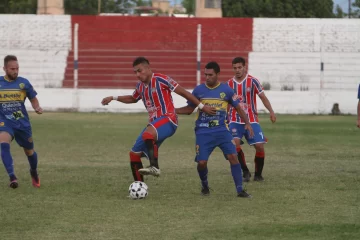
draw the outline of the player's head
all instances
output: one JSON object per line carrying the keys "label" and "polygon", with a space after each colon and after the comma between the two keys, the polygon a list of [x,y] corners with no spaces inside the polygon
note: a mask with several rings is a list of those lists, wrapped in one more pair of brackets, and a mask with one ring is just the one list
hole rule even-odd
{"label": "player's head", "polygon": [[235,77],[241,79],[245,77],[246,71],[246,62],[244,58],[240,57],[237,57],[233,59],[232,64],[233,70],[235,74]]}
{"label": "player's head", "polygon": [[14,80],[18,77],[19,67],[17,57],[13,55],[7,55],[4,59],[4,63],[3,70],[5,71],[6,75],[9,80]]}
{"label": "player's head", "polygon": [[205,69],[206,85],[211,86],[209,87],[215,86],[218,82],[218,76],[220,73],[220,67],[218,63],[216,62],[210,62],[206,64]]}
{"label": "player's head", "polygon": [[152,70],[151,70],[149,61],[144,57],[138,57],[133,61],[133,65],[134,71],[138,79],[143,82],[147,83],[151,80],[152,74]]}

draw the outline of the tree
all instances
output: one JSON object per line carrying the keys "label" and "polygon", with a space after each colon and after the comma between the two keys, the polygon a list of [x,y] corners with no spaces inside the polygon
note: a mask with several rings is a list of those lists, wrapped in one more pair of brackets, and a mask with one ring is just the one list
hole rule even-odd
{"label": "tree", "polygon": [[223,17],[253,17],[286,18],[331,18],[336,16],[333,12],[333,0],[239,0],[235,1],[231,0],[223,0],[222,5]]}
{"label": "tree", "polygon": [[343,10],[339,5],[336,5],[335,14],[336,17],[339,18],[344,18],[346,15]]}
{"label": "tree", "polygon": [[354,1],[356,2],[352,3],[352,7],[356,8],[354,9],[352,9],[351,16],[351,17],[356,18],[360,18],[360,0],[356,0]]}
{"label": "tree", "polygon": [[189,14],[195,14],[195,10],[196,6],[194,5],[196,5],[195,0],[183,0],[182,2],[182,6],[186,9],[186,13]]}
{"label": "tree", "polygon": [[36,14],[37,12],[37,0],[0,0],[0,13],[3,14]]}
{"label": "tree", "polygon": [[[101,0],[101,12],[106,13],[122,13],[127,12],[131,9],[137,6],[146,6],[151,5],[151,1],[147,0]],[[77,15],[96,15],[98,12],[98,0],[64,0],[64,6],[66,14]]]}

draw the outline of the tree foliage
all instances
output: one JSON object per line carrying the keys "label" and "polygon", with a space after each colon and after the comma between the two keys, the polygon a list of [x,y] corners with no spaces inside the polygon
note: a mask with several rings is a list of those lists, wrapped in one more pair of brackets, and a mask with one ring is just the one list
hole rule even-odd
{"label": "tree foliage", "polygon": [[0,0],[0,14],[36,14],[37,12],[37,0]]}
{"label": "tree foliage", "polygon": [[333,11],[333,0],[239,0],[235,1],[231,0],[223,0],[222,5],[223,17],[257,17],[280,18],[331,18],[336,17]]}
{"label": "tree foliage", "polygon": [[196,9],[195,3],[196,5],[195,0],[183,0],[182,2],[182,6],[186,9],[186,13],[189,14],[195,14],[195,7]]}

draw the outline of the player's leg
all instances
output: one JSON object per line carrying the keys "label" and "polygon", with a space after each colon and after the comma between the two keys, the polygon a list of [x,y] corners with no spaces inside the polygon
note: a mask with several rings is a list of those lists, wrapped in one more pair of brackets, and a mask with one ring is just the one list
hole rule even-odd
{"label": "player's leg", "polygon": [[15,139],[18,144],[18,145],[22,147],[26,156],[27,156],[30,167],[30,173],[32,181],[32,185],[37,188],[41,187],[40,186],[40,179],[38,175],[37,169],[38,163],[38,156],[35,150],[34,149],[34,145],[32,135],[32,131],[30,127],[29,128],[21,129],[14,129],[14,133]]}
{"label": "player's leg", "polygon": [[216,146],[216,140],[213,136],[212,134],[196,134],[196,155],[195,160],[197,163],[197,169],[199,177],[200,178],[202,187],[201,192],[202,195],[206,196],[210,194],[210,189],[208,183],[208,173],[207,162],[210,155],[215,148]]}
{"label": "player's leg", "polygon": [[161,172],[159,167],[158,160],[158,153],[159,143],[161,143],[167,138],[172,136],[176,131],[177,127],[168,117],[164,116],[152,121],[142,134],[142,138],[145,144],[148,156],[150,163],[150,167],[139,169],[140,174],[147,175],[159,176]]}
{"label": "player's leg", "polygon": [[2,161],[10,179],[10,184],[9,186],[14,189],[18,187],[18,184],[16,176],[14,171],[13,160],[10,150],[10,144],[13,138],[13,131],[12,129],[5,126],[3,121],[1,125],[0,123],[0,135],[1,155]]}
{"label": "player's leg", "polygon": [[249,138],[248,134],[246,131],[245,136],[249,144],[249,145],[254,146],[256,151],[254,160],[255,166],[255,172],[254,181],[263,181],[262,173],[263,169],[265,156],[264,145],[266,143],[266,139],[262,131],[260,124],[256,123],[251,124],[254,132],[254,136],[253,138]]}
{"label": "player's leg", "polygon": [[230,123],[229,126],[230,131],[234,139],[236,145],[237,157],[240,163],[243,174],[244,181],[249,182],[251,177],[251,174],[247,166],[244,153],[241,146],[243,142],[241,140],[244,135],[245,131],[244,124],[232,123]]}
{"label": "player's leg", "polygon": [[142,133],[147,129],[145,128],[140,134],[136,140],[134,145],[129,153],[130,159],[130,163],[132,174],[135,182],[136,181],[140,181],[144,182],[144,177],[139,173],[139,169],[143,169],[143,165],[141,159],[144,150],[145,152],[146,148],[146,147],[144,142],[142,138]]}
{"label": "player's leg", "polygon": [[256,143],[254,146],[256,150],[255,159],[254,157],[255,167],[255,172],[254,181],[264,181],[264,179],[262,175],[262,173],[264,165],[265,156],[264,143]]}
{"label": "player's leg", "polygon": [[230,163],[231,171],[234,182],[238,196],[241,197],[247,198],[252,197],[243,189],[242,178],[242,171],[241,166],[238,159],[235,145],[231,135],[229,131],[223,131],[225,132],[220,132],[216,133],[216,138],[218,142],[218,145],[224,154],[226,155],[229,162]]}

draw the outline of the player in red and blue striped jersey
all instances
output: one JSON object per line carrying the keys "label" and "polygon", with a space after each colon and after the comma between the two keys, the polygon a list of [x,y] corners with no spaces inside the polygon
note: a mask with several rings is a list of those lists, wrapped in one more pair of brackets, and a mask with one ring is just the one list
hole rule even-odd
{"label": "player in red and blue striped jersey", "polygon": [[360,128],[360,85],[359,83],[358,92],[358,101],[357,114],[358,118],[357,123],[357,127]]}
{"label": "player in red and blue striped jersey", "polygon": [[[160,171],[158,161],[158,149],[164,140],[174,134],[177,128],[178,122],[171,93],[174,92],[190,101],[205,112],[212,115],[216,114],[216,109],[209,106],[205,106],[195,97],[189,92],[182,87],[174,80],[170,77],[162,74],[152,72],[149,61],[143,57],[139,57],[134,60],[133,65],[134,71],[139,81],[132,95],[120,96],[110,96],[103,99],[101,104],[106,105],[114,100],[129,104],[138,102],[141,99],[149,115],[149,124],[144,129],[138,137],[133,147],[130,152],[130,160],[133,176],[135,181],[144,181],[143,175],[147,175],[160,176]],[[150,162],[150,166],[144,169],[141,160],[143,156],[147,157]]]}
{"label": "player in red and blue striped jersey", "polygon": [[263,181],[262,173],[263,169],[265,156],[264,145],[267,141],[259,123],[257,110],[256,97],[258,95],[264,105],[270,113],[270,119],[273,123],[276,121],[276,117],[269,100],[265,95],[263,87],[257,79],[246,72],[246,66],[245,59],[241,57],[237,57],[233,59],[232,64],[235,76],[228,81],[228,84],[234,91],[238,95],[242,109],[246,112],[254,132],[254,138],[249,138],[248,133],[244,128],[244,123],[234,108],[230,108],[228,115],[229,127],[235,140],[238,154],[238,158],[242,168],[245,181],[249,181],[251,176],[250,172],[246,164],[245,157],[240,145],[242,136],[245,137],[249,145],[254,146],[256,150],[255,159],[255,172],[254,181]]}

